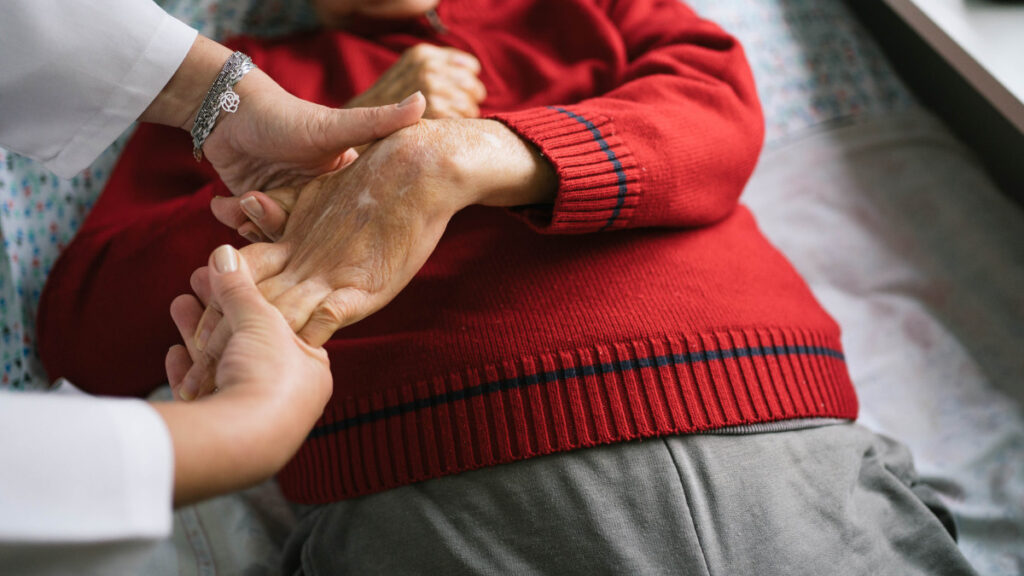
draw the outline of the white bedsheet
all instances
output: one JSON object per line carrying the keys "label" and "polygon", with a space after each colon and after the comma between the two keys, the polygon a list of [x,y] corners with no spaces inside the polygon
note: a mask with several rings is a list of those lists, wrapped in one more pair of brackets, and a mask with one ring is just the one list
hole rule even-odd
{"label": "white bedsheet", "polygon": [[952,509],[961,532],[960,547],[982,574],[1022,574],[1024,565],[1024,379],[1024,211],[998,192],[969,152],[938,123],[924,112],[908,112],[871,118],[849,126],[820,129],[765,153],[743,198],[757,216],[764,232],[792,261],[843,328],[843,343],[862,406],[860,423],[910,445],[922,478],[937,489]]}

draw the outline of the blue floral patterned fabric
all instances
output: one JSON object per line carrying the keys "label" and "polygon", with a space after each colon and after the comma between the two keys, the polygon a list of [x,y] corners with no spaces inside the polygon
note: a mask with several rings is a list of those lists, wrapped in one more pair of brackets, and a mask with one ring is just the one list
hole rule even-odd
{"label": "blue floral patterned fabric", "polygon": [[[704,16],[716,22],[740,38],[744,44],[757,81],[767,120],[767,146],[771,146],[816,126],[911,107],[914,102],[870,38],[839,0],[694,0],[689,3]],[[41,368],[35,348],[34,319],[44,281],[61,249],[67,245],[101,191],[128,136],[127,132],[95,161],[92,166],[71,180],[61,181],[37,163],[0,149],[0,226],[5,244],[0,263],[0,388],[26,389],[47,387],[49,380]],[[217,40],[235,34],[278,35],[314,26],[313,16],[306,2],[279,0],[165,0],[159,3],[169,12]]]}

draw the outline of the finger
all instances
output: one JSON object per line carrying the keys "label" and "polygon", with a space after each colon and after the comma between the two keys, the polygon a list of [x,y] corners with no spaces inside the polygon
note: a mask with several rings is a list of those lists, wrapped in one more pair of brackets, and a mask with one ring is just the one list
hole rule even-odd
{"label": "finger", "polygon": [[257,225],[251,222],[247,222],[238,229],[238,233],[248,241],[251,243],[266,242],[272,242],[274,239],[269,238],[261,231]]}
{"label": "finger", "polygon": [[171,367],[171,352],[165,359],[165,368],[168,374],[168,378],[172,391],[177,397],[181,398],[179,391],[184,376],[193,364],[192,359],[200,356],[201,352],[195,350],[193,335],[199,323],[204,310],[197,299],[190,295],[179,295],[172,303],[170,307],[170,313],[181,338],[185,345],[184,349],[188,358],[187,366],[181,368],[181,362],[175,362],[174,369],[178,371],[172,374]]}
{"label": "finger", "polygon": [[466,69],[471,71],[475,74],[479,74],[481,70],[481,65],[478,59],[469,53],[453,48],[443,48],[447,54],[447,61],[452,64]]}
{"label": "finger", "polygon": [[[187,401],[194,400],[214,389],[214,381],[216,362],[226,343],[226,336],[221,333],[224,329],[217,331],[220,313],[208,306],[202,313],[192,332],[187,334],[182,334],[190,357],[190,365],[182,376],[179,385],[171,388],[180,400]],[[219,335],[219,340],[212,337],[215,332]],[[220,322],[226,329],[226,322]]]}
{"label": "finger", "polygon": [[[331,288],[325,284],[308,280],[291,285],[287,281],[281,282],[280,286],[276,287],[272,284],[266,288],[279,293],[267,297],[279,311],[292,330],[296,332],[306,324],[311,315],[321,302],[331,294]],[[265,289],[264,294],[268,294]]]}
{"label": "finger", "polygon": [[[217,302],[225,322],[219,322],[234,331],[249,326],[259,329],[271,330],[283,324],[283,320],[279,312],[265,299],[256,285],[249,266],[241,254],[229,245],[224,245],[215,250],[211,256],[211,286],[213,293],[213,300]],[[210,347],[214,344],[212,334],[206,347]]]}
{"label": "finger", "polygon": [[198,352],[192,356],[193,364],[184,377],[178,393],[183,400],[194,400],[214,391],[216,366],[233,333],[247,325],[256,330],[273,330],[282,328],[283,320],[261,295],[252,277],[251,272],[245,261],[235,249],[228,245],[222,245],[211,254],[209,266],[211,293],[211,304],[217,304],[224,317],[213,307],[208,307],[199,322],[193,348]]}
{"label": "finger", "polygon": [[251,242],[258,242],[278,239],[283,231],[288,215],[288,211],[293,203],[296,195],[293,189],[281,189],[273,196],[256,191],[249,192],[237,198],[220,197],[214,198],[211,207],[215,217],[224,224],[235,229],[242,236]]}
{"label": "finger", "polygon": [[330,110],[325,121],[319,124],[311,135],[325,149],[342,151],[383,138],[400,129],[416,123],[422,117],[426,104],[423,94],[417,91],[398,104],[368,108],[340,109]]}
{"label": "finger", "polygon": [[369,315],[373,310],[371,297],[366,292],[353,288],[345,288],[333,292],[316,307],[306,323],[298,332],[299,336],[312,346],[319,347],[329,340],[333,334],[343,327],[353,324]]}
{"label": "finger", "polygon": [[214,331],[221,321],[222,315],[220,311],[215,307],[212,299],[203,312],[194,332],[191,336],[194,350],[201,352],[205,350],[207,346],[207,342]]}
{"label": "finger", "polygon": [[428,43],[420,43],[406,50],[399,60],[400,64],[403,60],[413,66],[421,65],[432,60],[439,59],[445,59],[449,57],[448,50]]}
{"label": "finger", "polygon": [[442,114],[446,117],[463,118],[474,118],[479,116],[479,109],[472,96],[455,86],[449,84],[438,87],[431,95],[430,101],[435,114]]}
{"label": "finger", "polygon": [[216,366],[232,335],[232,331],[227,321],[221,320],[214,328],[204,343],[203,349],[198,351],[192,357],[193,364],[186,373],[177,391],[179,398],[186,401],[196,400],[215,391]]}
{"label": "finger", "polygon": [[452,104],[453,108],[464,118],[478,118],[480,115],[480,111],[477,104],[467,99],[457,99]]}
{"label": "finger", "polygon": [[211,210],[216,219],[223,224],[233,229],[237,229],[243,224],[249,221],[249,219],[241,208],[239,198],[233,196],[227,197],[216,196],[211,199]]}
{"label": "finger", "polygon": [[192,365],[191,357],[185,347],[179,344],[171,347],[168,351],[165,358],[165,370],[168,378],[168,382],[172,391],[178,388],[188,370]]}
{"label": "finger", "polygon": [[172,301],[170,308],[170,313],[181,338],[188,348],[189,354],[194,356],[195,352],[193,345],[192,338],[199,324],[204,310],[197,299],[193,296],[189,295],[180,295]]}
{"label": "finger", "polygon": [[[275,241],[280,238],[283,232],[296,196],[293,190],[289,189],[271,191],[266,193],[258,192],[250,192],[242,196],[239,202],[240,207],[248,217],[249,221],[257,227],[260,233],[258,237],[264,237]],[[238,232],[242,233],[244,229],[240,227]],[[245,231],[252,233],[251,229]]]}
{"label": "finger", "polygon": [[204,308],[209,303],[211,294],[209,274],[209,269],[206,265],[195,270],[190,277],[190,284],[193,291],[198,298]]}
{"label": "finger", "polygon": [[[350,148],[343,153],[339,161],[339,169],[344,169],[353,163],[359,156],[360,152],[358,148],[364,148],[365,146]],[[291,209],[290,205],[287,209],[290,214]]]}
{"label": "finger", "polygon": [[258,243],[244,247],[239,251],[246,266],[255,282],[259,283],[281,273],[287,264],[291,249],[283,243]]}
{"label": "finger", "polygon": [[477,103],[481,102],[486,99],[487,93],[486,88],[476,75],[462,69],[454,68],[447,71],[451,83],[456,86],[470,97]]}
{"label": "finger", "polygon": [[439,99],[432,108],[432,118],[452,118],[457,119],[478,117],[479,113],[478,108],[474,105],[465,100],[460,101],[445,99]]}

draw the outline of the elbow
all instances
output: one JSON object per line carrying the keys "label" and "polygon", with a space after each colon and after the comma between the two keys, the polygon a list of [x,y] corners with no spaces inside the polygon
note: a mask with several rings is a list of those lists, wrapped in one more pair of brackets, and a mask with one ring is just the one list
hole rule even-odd
{"label": "elbow", "polygon": [[764,141],[765,125],[759,102],[756,98],[745,100],[738,99],[734,91],[724,91],[725,105],[720,104],[713,120],[699,127],[701,133],[696,137],[700,144],[692,147],[690,157],[682,160],[687,166],[677,172],[683,180],[674,197],[675,209],[667,211],[681,217],[672,225],[680,227],[698,227],[712,225],[728,217],[738,206],[739,200],[756,167]]}

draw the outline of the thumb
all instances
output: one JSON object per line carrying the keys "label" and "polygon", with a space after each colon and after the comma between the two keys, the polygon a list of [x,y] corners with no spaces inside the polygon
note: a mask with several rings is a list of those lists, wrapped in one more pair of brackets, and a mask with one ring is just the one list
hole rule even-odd
{"label": "thumb", "polygon": [[414,124],[420,120],[426,108],[426,98],[418,91],[397,104],[367,108],[337,109],[332,111],[329,121],[323,124],[326,133],[321,136],[331,149],[343,150],[367,144],[385,137],[400,129]]}
{"label": "thumb", "polygon": [[222,245],[211,253],[209,273],[210,277],[211,301],[217,303],[232,332],[236,331],[245,324],[255,323],[264,325],[276,322],[284,323],[284,319],[265,299],[255,284],[249,267],[236,249],[229,245]]}

